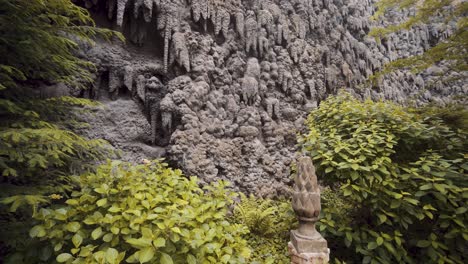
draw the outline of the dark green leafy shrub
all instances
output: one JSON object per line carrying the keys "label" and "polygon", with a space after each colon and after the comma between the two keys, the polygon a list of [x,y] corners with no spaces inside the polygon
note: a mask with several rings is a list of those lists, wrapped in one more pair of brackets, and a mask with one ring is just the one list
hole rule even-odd
{"label": "dark green leafy shrub", "polygon": [[359,101],[346,94],[341,94],[324,101],[318,109],[313,111],[308,118],[309,133],[300,138],[300,145],[314,160],[319,178],[335,192],[333,199],[347,205],[343,211],[341,206],[336,206],[325,198],[319,229],[325,234],[331,243],[333,256],[349,263],[418,263],[421,259],[426,263],[463,263],[468,257],[466,245],[468,240],[468,217],[466,205],[468,201],[468,191],[466,177],[468,166],[466,156],[466,131],[456,130],[446,125],[442,119],[430,113],[421,113],[386,102]]}
{"label": "dark green leafy shrub", "polygon": [[287,245],[289,240],[289,232],[296,227],[297,221],[291,205],[291,201],[284,199],[275,200],[259,198],[252,195],[248,197],[241,193],[241,201],[235,206],[233,217],[233,221],[247,226],[250,232],[244,236],[247,240],[249,245],[252,249],[252,264],[274,264],[289,263],[290,260],[287,249]]}
{"label": "dark green leafy shrub", "polygon": [[178,263],[245,263],[250,254],[246,241],[241,237],[249,231],[241,224],[232,224],[226,221],[227,208],[232,204],[235,194],[225,189],[228,183],[220,181],[199,189],[196,177],[185,178],[180,171],[167,168],[166,164],[156,161],[146,165],[134,165],[115,161],[99,167],[96,173],[89,173],[81,176],[81,190],[72,193],[72,199],[65,200],[67,205],[41,209],[35,216],[40,222],[30,230],[30,235],[44,241],[51,258],[47,263],[52,263],[54,259],[60,263],[159,263],[163,264]]}

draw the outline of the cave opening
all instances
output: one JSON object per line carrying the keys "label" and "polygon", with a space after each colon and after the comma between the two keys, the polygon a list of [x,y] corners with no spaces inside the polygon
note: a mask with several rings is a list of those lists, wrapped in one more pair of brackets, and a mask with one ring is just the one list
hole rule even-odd
{"label": "cave opening", "polygon": [[[164,37],[161,32],[158,31],[157,27],[158,21],[157,16],[153,14],[150,22],[147,22],[144,17],[144,12],[141,7],[139,11],[136,19],[134,15],[134,7],[133,5],[127,10],[123,25],[122,32],[128,41],[128,48],[132,51],[147,58],[162,60],[164,56]],[[152,9],[154,13],[156,8]]]}
{"label": "cave opening", "polygon": [[99,100],[100,99],[110,99],[109,93],[108,90],[109,90],[110,74],[108,70],[104,70],[106,71],[101,72],[96,80],[97,82],[93,88],[93,94],[91,98]]}

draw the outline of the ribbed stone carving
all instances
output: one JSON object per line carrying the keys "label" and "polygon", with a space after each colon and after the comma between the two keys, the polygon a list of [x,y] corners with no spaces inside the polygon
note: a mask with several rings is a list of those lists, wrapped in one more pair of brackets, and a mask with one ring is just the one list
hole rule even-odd
{"label": "ribbed stone carving", "polygon": [[308,157],[303,157],[298,160],[297,166],[297,174],[294,187],[292,204],[293,202],[293,208],[297,215],[300,220],[309,221],[316,221],[319,214],[321,210],[320,199],[320,190],[317,182],[317,178],[315,174],[315,168],[310,158]]}
{"label": "ribbed stone carving", "polygon": [[[298,229],[291,232],[291,237],[290,250],[292,255],[297,257],[304,253],[305,258],[321,259],[319,263],[327,263],[329,251],[327,247],[327,241],[316,231],[315,224],[318,220],[321,209],[320,200],[320,190],[317,182],[317,178],[315,172],[315,168],[310,157],[300,157],[297,162],[297,173],[294,186],[292,204],[294,210],[299,220],[299,225]],[[307,263],[305,262],[296,262],[299,263]]]}

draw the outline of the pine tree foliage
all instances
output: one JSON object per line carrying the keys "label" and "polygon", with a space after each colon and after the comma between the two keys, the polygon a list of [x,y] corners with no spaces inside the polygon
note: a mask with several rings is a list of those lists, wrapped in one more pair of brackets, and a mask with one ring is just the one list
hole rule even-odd
{"label": "pine tree foliage", "polygon": [[31,223],[31,215],[35,213],[39,205],[51,203],[64,197],[76,186],[73,175],[86,170],[91,170],[96,162],[113,153],[104,140],[88,140],[66,129],[69,124],[79,125],[79,122],[72,122],[75,114],[79,113],[77,107],[85,105],[92,106],[96,103],[83,99],[65,97],[42,100],[32,99],[14,103],[10,100],[0,99],[0,171],[1,175],[0,190],[0,232],[2,236],[0,240],[0,250],[2,246],[6,252],[0,251],[0,257],[12,249],[21,250],[21,248],[30,246],[27,237],[27,231]]}
{"label": "pine tree foliage", "polygon": [[28,238],[28,232],[31,216],[35,211],[39,204],[52,203],[65,197],[75,186],[73,175],[91,169],[92,165],[112,153],[104,140],[89,140],[70,131],[71,128],[82,125],[75,116],[86,107],[97,105],[89,100],[67,97],[46,99],[38,99],[34,88],[43,84],[63,83],[69,86],[81,88],[92,79],[93,64],[76,56],[81,43],[92,43],[94,38],[99,36],[109,40],[115,37],[122,39],[122,35],[109,30],[95,28],[94,23],[87,11],[73,4],[71,0],[0,0],[0,235],[0,259],[5,259],[12,249],[19,250],[25,247],[34,247]]}
{"label": "pine tree foliage", "polygon": [[74,52],[78,47],[78,41],[92,42],[91,38],[98,35],[110,40],[114,35],[123,40],[122,35],[106,29],[97,29],[87,10],[77,6],[70,0],[0,0],[0,89],[15,86],[19,82],[36,80],[54,82],[59,82],[76,85],[85,81],[91,81],[90,70],[94,69],[91,63],[75,56]]}
{"label": "pine tree foliage", "polygon": [[389,63],[384,68],[377,76],[391,72],[397,69],[409,69],[415,73],[420,72],[434,65],[443,61],[447,63],[447,72],[454,72],[459,74],[468,70],[466,53],[468,49],[468,20],[467,16],[468,8],[468,2],[457,0],[425,0],[421,1],[411,0],[382,0],[377,3],[377,11],[373,18],[378,19],[382,18],[385,14],[391,10],[400,9],[415,9],[415,14],[402,23],[383,28],[381,27],[372,29],[370,35],[375,37],[379,40],[393,33],[404,30],[408,30],[415,26],[422,24],[441,23],[445,29],[449,29],[453,28],[453,32],[447,39],[443,39],[420,55],[399,59]]}

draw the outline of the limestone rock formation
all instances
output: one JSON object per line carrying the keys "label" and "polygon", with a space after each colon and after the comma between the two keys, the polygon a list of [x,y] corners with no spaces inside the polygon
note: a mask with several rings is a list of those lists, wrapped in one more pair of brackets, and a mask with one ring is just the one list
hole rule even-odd
{"label": "limestone rock formation", "polygon": [[[436,25],[420,26],[409,31],[393,34],[379,43],[367,37],[370,28],[378,24],[368,19],[374,11],[374,0],[176,0],[86,0],[80,2],[89,10],[100,26],[122,31],[128,40],[126,44],[99,42],[94,46],[83,45],[83,55],[94,61],[98,68],[95,84],[88,91],[75,94],[103,100],[107,98],[113,100],[123,97],[130,98],[142,107],[141,115],[147,120],[151,137],[146,143],[166,148],[168,160],[185,171],[187,175],[194,174],[207,181],[219,178],[231,180],[236,188],[262,195],[276,195],[284,192],[291,183],[288,169],[295,151],[296,132],[303,129],[303,121],[310,110],[318,106],[328,95],[336,93],[338,89],[347,88],[361,98],[386,99],[403,103],[410,99],[420,104],[434,101],[447,103],[451,95],[466,94],[468,90],[466,83],[445,88],[433,78],[443,65],[439,65],[417,77],[409,72],[398,71],[380,80],[376,85],[370,86],[365,81],[368,76],[382,68],[384,64],[397,58],[421,53],[436,41],[447,37],[451,32]],[[394,12],[381,25],[401,21],[409,14]]]}

